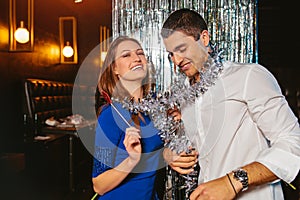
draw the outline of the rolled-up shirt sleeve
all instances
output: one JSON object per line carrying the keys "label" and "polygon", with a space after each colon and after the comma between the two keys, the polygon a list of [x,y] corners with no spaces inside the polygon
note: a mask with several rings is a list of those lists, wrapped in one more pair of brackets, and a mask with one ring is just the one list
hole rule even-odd
{"label": "rolled-up shirt sleeve", "polygon": [[244,98],[247,103],[250,115],[251,115],[258,128],[262,133],[271,147],[260,152],[256,161],[261,163],[270,169],[276,176],[285,181],[290,183],[297,176],[300,166],[300,132],[299,123],[297,118],[292,111],[283,95],[277,82],[273,75],[264,68],[258,65],[258,67],[254,67],[248,72],[246,82],[244,89]]}

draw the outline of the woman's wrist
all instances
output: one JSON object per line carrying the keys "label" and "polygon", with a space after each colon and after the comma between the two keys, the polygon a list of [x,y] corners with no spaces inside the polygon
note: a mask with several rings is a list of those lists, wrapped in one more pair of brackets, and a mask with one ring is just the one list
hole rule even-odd
{"label": "woman's wrist", "polygon": [[130,157],[128,157],[127,160],[127,166],[133,169],[138,163],[139,163],[140,159],[135,159],[137,158],[134,159]]}

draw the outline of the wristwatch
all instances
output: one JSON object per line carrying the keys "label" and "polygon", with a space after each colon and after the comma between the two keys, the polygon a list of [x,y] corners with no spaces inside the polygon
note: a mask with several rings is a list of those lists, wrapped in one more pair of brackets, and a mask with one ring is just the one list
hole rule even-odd
{"label": "wristwatch", "polygon": [[247,172],[243,169],[241,168],[239,168],[233,171],[233,177],[237,180],[242,183],[243,189],[242,187],[242,191],[246,191],[248,188],[248,176]]}

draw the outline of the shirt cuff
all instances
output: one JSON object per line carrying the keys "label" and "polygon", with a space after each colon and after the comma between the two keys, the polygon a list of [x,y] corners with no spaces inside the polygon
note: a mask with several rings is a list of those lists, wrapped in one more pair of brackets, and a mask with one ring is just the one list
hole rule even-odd
{"label": "shirt cuff", "polygon": [[283,180],[288,183],[292,182],[296,177],[299,171],[300,165],[300,157],[297,156],[289,152],[276,148],[269,148],[259,154],[257,161],[265,166],[270,170],[279,178]]}

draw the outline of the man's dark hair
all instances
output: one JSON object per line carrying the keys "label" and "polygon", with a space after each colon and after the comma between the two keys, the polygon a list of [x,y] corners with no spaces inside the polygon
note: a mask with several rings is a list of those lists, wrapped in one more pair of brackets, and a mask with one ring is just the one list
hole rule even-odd
{"label": "man's dark hair", "polygon": [[175,11],[171,13],[164,23],[161,32],[162,37],[164,38],[168,38],[175,31],[179,31],[185,33],[186,35],[193,36],[196,41],[200,38],[200,34],[201,34],[203,30],[208,30],[207,25],[205,21],[201,15],[197,12],[189,9],[184,8]]}

